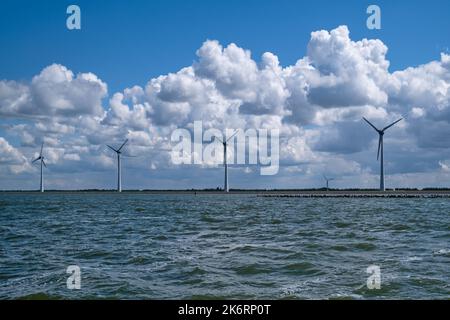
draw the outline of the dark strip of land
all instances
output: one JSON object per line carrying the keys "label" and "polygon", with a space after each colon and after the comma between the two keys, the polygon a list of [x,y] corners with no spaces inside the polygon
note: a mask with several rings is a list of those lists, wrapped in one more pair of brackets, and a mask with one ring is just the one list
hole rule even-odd
{"label": "dark strip of land", "polygon": [[375,192],[376,191],[339,191],[337,192],[308,192],[286,193],[270,193],[258,195],[264,197],[289,198],[450,198],[450,192],[422,191],[387,191],[383,192],[379,191]]}
{"label": "dark strip of land", "polygon": [[[370,197],[377,198],[450,198],[450,189],[425,189],[421,190],[411,189],[407,189],[389,190],[382,192],[378,190],[364,189],[333,190],[315,189],[303,189],[295,190],[292,189],[288,190],[232,190],[226,195],[251,195],[263,197],[270,197],[289,198],[293,197],[306,198],[366,198]],[[219,189],[206,189],[202,190],[125,190],[120,194],[139,194],[172,195],[224,195],[223,191]],[[44,194],[110,194],[117,193],[115,190],[47,190]],[[27,190],[21,191],[13,190],[15,191],[0,191],[0,194],[24,193],[28,194],[33,193],[38,193],[40,192]]]}

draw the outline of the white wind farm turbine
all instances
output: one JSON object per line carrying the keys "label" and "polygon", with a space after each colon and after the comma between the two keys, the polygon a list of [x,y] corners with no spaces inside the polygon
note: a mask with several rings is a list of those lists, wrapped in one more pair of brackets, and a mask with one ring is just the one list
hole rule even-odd
{"label": "white wind farm turbine", "polygon": [[117,191],[120,192],[122,191],[121,178],[121,159],[122,149],[128,141],[128,139],[126,139],[121,146],[117,149],[114,148],[109,145],[106,145],[117,154],[117,164],[118,168],[117,175]]}
{"label": "white wind farm turbine", "polygon": [[399,119],[387,126],[380,130],[365,118],[363,116],[363,118],[379,135],[379,139],[377,156],[377,160],[379,160],[381,156],[380,167],[380,191],[385,191],[384,170],[384,144],[383,139],[385,131],[396,124],[402,120],[402,118]]}
{"label": "white wind farm turbine", "polygon": [[236,130],[235,133],[226,140],[224,141],[218,137],[216,135],[215,138],[217,139],[222,143],[224,150],[224,170],[225,168],[224,177],[224,192],[227,193],[229,192],[228,173],[227,153],[227,149],[228,143],[238,132],[238,130]]}
{"label": "white wind farm turbine", "polygon": [[43,166],[47,167],[45,161],[44,162],[43,149],[44,143],[42,143],[39,155],[37,158],[32,161],[32,163],[34,163],[39,160],[40,160],[40,192],[44,192],[44,188],[43,171]]}
{"label": "white wind farm turbine", "polygon": [[336,179],[332,178],[328,178],[327,176],[323,175],[324,178],[326,182],[326,190],[329,191],[329,183],[330,181],[334,181]]}

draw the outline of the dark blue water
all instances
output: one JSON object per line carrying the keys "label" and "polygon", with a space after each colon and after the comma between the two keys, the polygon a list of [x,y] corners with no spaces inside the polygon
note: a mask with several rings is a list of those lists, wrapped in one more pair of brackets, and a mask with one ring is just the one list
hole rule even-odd
{"label": "dark blue water", "polygon": [[[0,298],[57,298],[70,299],[103,298],[113,299],[208,298],[329,299],[338,298],[373,299],[414,298],[425,299],[450,298],[450,199],[341,199],[264,198],[248,195],[205,195],[91,194],[7,194],[0,194]],[[71,264],[81,268],[81,290],[68,290],[66,269]],[[375,264],[381,269],[381,289],[368,290],[366,268]]]}

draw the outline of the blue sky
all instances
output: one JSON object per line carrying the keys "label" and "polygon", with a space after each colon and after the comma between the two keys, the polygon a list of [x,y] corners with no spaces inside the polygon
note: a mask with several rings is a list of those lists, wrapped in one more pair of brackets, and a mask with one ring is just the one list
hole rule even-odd
{"label": "blue sky", "polygon": [[[348,25],[353,39],[370,38],[380,38],[389,48],[388,58],[391,62],[391,71],[425,63],[437,58],[441,52],[449,50],[450,2],[445,0],[423,1],[365,1],[357,0],[335,1],[305,1],[231,0],[227,1],[183,0],[146,1],[142,0],[120,1],[103,0],[87,1],[75,1],[48,0],[38,1],[2,0],[0,15],[0,39],[4,49],[0,51],[0,77],[8,79],[28,79],[50,63],[61,63],[79,72],[92,71],[108,83],[111,93],[136,84],[144,85],[152,77],[176,71],[185,66],[190,65],[195,58],[195,52],[206,39],[215,39],[224,44],[233,42],[242,47],[250,49],[256,59],[265,51],[276,52],[282,65],[289,65],[305,54],[305,44],[309,41],[311,31],[323,29],[330,30],[341,24]],[[70,31],[65,28],[66,9],[69,4],[78,4],[82,11],[82,31]],[[367,30],[365,22],[367,18],[366,9],[369,4],[378,4],[382,10],[382,31]]]}
{"label": "blue sky", "polygon": [[[119,144],[127,137],[130,141],[126,151],[139,157],[124,161],[124,188],[189,188],[216,187],[222,184],[221,166],[174,166],[166,154],[155,150],[168,148],[170,134],[175,127],[189,128],[194,121],[202,120],[208,128],[277,128],[285,138],[280,147],[280,172],[276,176],[260,177],[258,168],[233,167],[229,170],[231,187],[272,188],[321,187],[324,174],[335,178],[335,187],[377,187],[379,164],[376,160],[377,136],[361,119],[365,116],[381,127],[400,117],[405,119],[385,136],[387,187],[450,186],[450,0],[413,1],[287,1],[252,0],[202,1],[198,0],[132,1],[82,0],[78,1],[46,0],[39,1],[1,0],[0,6],[0,189],[35,189],[39,171],[29,163],[44,141],[49,166],[46,176],[48,188],[62,189],[81,188],[114,188],[115,160],[104,144]],[[367,7],[376,3],[381,9],[382,30],[370,30],[366,27]],[[81,8],[81,30],[68,30],[66,8],[74,3]]]}

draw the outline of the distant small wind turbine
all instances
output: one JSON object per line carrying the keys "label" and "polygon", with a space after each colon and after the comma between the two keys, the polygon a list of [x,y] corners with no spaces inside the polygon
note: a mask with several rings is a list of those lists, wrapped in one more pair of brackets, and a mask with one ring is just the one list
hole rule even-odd
{"label": "distant small wind turbine", "polygon": [[224,166],[225,170],[224,183],[224,192],[227,193],[229,192],[228,173],[227,153],[227,149],[228,143],[238,132],[238,130],[236,130],[234,134],[228,138],[225,142],[218,137],[216,135],[215,138],[217,139],[223,144],[224,150]]}
{"label": "distant small wind turbine", "polygon": [[44,143],[42,143],[39,156],[31,162],[34,163],[39,160],[40,160],[40,192],[44,192],[44,188],[43,173],[43,166],[47,167],[45,161],[44,162],[43,149]]}
{"label": "distant small wind turbine", "polygon": [[329,181],[333,181],[336,179],[332,178],[327,178],[324,174],[323,176],[326,182],[326,190],[329,191]]}
{"label": "distant small wind turbine", "polygon": [[379,135],[379,139],[377,156],[377,160],[379,160],[380,158],[380,154],[381,152],[380,172],[380,191],[385,191],[384,170],[384,146],[383,139],[385,131],[396,124],[396,123],[400,122],[403,118],[401,118],[380,130],[365,118],[363,116],[363,118]]}
{"label": "distant small wind turbine", "polygon": [[121,180],[121,151],[122,149],[128,141],[128,139],[126,139],[121,146],[117,149],[114,148],[109,145],[106,145],[117,154],[117,164],[118,168],[117,183],[117,191],[120,192],[122,191]]}

